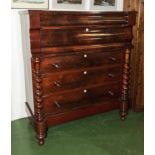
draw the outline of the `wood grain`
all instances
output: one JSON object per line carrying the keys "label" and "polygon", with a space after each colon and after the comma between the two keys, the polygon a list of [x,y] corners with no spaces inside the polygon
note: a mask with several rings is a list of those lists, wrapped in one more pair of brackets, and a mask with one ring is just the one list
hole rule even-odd
{"label": "wood grain", "polygon": [[134,27],[133,32],[134,38],[133,40],[134,48],[131,54],[131,69],[132,67],[131,76],[131,90],[130,95],[131,105],[135,111],[140,111],[144,109],[144,1],[142,0],[134,0],[136,1],[129,0],[125,0],[124,6],[124,10],[127,11],[137,11],[136,25]]}
{"label": "wood grain", "polygon": [[[43,144],[48,127],[76,119],[115,109],[120,109],[120,116],[124,120],[128,112],[129,95],[130,55],[131,49],[133,48],[132,41],[133,36],[132,32],[132,28],[135,23],[136,14],[134,11],[128,12],[75,12],[53,11],[29,10],[30,27],[29,31],[30,35],[30,45],[32,57],[32,76],[33,86],[34,106],[34,122],[39,144]],[[30,109],[31,114],[33,110]]]}

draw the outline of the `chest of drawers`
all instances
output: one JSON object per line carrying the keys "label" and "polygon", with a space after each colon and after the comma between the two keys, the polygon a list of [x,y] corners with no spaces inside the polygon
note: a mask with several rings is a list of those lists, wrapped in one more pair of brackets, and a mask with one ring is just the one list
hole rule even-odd
{"label": "chest of drawers", "polygon": [[38,11],[31,11],[21,12],[21,19],[23,42],[23,49],[25,72],[26,94],[26,104],[27,110],[31,117],[36,131],[39,144],[43,144],[46,136],[47,128],[51,126],[72,120],[103,112],[109,111],[115,109],[120,109],[120,115],[123,120],[127,114],[128,108],[129,67],[130,53],[132,46],[132,28],[135,23],[135,12],[78,12],[44,11],[36,10]]}

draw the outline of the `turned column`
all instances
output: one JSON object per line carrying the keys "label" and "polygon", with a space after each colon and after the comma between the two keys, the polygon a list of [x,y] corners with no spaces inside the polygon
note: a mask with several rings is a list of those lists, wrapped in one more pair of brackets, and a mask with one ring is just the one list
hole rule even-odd
{"label": "turned column", "polygon": [[128,92],[129,94],[129,72],[130,66],[129,68],[130,62],[130,49],[126,49],[125,51],[123,61],[124,59],[123,71],[122,84],[121,97],[120,112],[121,119],[124,120],[126,115],[128,114],[128,108],[129,96]]}
{"label": "turned column", "polygon": [[46,136],[46,123],[43,111],[43,106],[42,101],[43,103],[42,94],[43,94],[42,87],[42,80],[40,72],[40,58],[38,57],[34,57],[36,58],[32,58],[32,64],[33,68],[32,72],[33,76],[33,81],[34,97],[35,113],[35,125],[37,136],[36,134],[38,141],[38,142],[40,145],[44,144],[44,140]]}

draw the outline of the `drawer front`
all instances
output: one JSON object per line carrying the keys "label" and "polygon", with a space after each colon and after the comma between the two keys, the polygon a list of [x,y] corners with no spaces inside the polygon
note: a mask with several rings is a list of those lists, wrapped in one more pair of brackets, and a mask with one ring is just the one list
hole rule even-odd
{"label": "drawer front", "polygon": [[98,104],[103,102],[106,100],[108,100],[119,99],[120,95],[120,84],[112,84],[114,85],[103,86],[87,87],[83,89],[78,89],[68,92],[63,93],[59,93],[56,95],[45,96],[43,97],[44,109],[45,113],[53,113],[53,114],[71,110],[76,109],[81,107],[86,106],[93,104]]}
{"label": "drawer front", "polygon": [[73,27],[71,28],[65,28],[41,29],[41,47],[52,47],[63,46],[76,45],[95,44],[110,43],[127,42],[131,41],[132,37],[132,32],[130,27],[120,28],[94,28],[90,27],[80,28]]}
{"label": "drawer front", "polygon": [[123,12],[119,12],[103,13],[92,13],[82,12],[68,12],[64,11],[66,12],[57,12],[41,13],[40,20],[41,18],[41,26],[59,26],[78,25],[86,25],[90,24],[95,25],[93,24],[104,25],[116,25],[127,24],[127,14]]}
{"label": "drawer front", "polygon": [[97,52],[91,53],[86,53],[88,52],[82,53],[72,54],[66,55],[46,57],[42,58],[41,66],[41,70],[43,73],[52,72],[58,72],[70,69],[75,69],[82,68],[99,66],[106,65],[112,65],[121,64],[122,62],[122,52],[118,51],[114,51],[116,52],[105,52],[101,53]]}
{"label": "drawer front", "polygon": [[113,67],[100,67],[92,69],[78,70],[70,72],[59,73],[46,75],[43,78],[43,90],[44,94],[51,93],[53,93],[63,91],[80,87],[82,87],[99,84],[101,83],[104,84],[120,81],[121,80],[121,76],[122,68],[121,66]]}

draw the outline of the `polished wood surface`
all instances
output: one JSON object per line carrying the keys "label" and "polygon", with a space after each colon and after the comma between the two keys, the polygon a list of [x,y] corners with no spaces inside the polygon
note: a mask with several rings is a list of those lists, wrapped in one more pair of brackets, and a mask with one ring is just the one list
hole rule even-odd
{"label": "polished wood surface", "polygon": [[[63,12],[59,11],[47,12],[42,11],[41,13],[40,20],[41,21],[40,24],[42,26],[66,26],[70,25],[74,26],[81,25],[103,25],[107,26],[108,25],[115,26],[119,25],[118,26],[129,23],[130,21],[127,20],[128,16],[128,14],[127,12],[79,12],[66,12],[68,11]],[[33,11],[30,11],[30,15],[32,13],[33,15]],[[38,11],[38,15],[40,12],[41,11]],[[131,14],[134,12],[132,12],[128,13]],[[67,15],[70,14],[69,16]],[[62,22],[63,20],[63,24]]]}
{"label": "polished wood surface", "polygon": [[120,101],[116,100],[105,100],[107,101],[103,101],[102,104],[92,104],[88,106],[84,106],[78,109],[73,109],[73,110],[62,113],[60,113],[51,118],[50,114],[49,117],[47,115],[47,126],[51,126],[51,124],[54,125],[63,123],[69,121],[74,120],[88,116],[93,115],[99,113],[106,112],[111,110],[118,109],[120,106]]}
{"label": "polished wood surface", "polygon": [[133,44],[134,44],[134,48],[131,54],[131,69],[132,67],[131,76],[131,91],[130,96],[131,104],[132,108],[136,111],[142,111],[144,108],[144,0],[134,0],[136,1],[129,0],[125,0],[124,6],[124,10],[129,11],[137,11],[136,26],[135,24],[134,30],[134,34],[133,32],[134,37]]}
{"label": "polished wood surface", "polygon": [[78,53],[66,54],[54,56],[46,56],[41,58],[42,60],[41,64],[42,68],[41,69],[43,73],[47,73],[64,71],[68,70],[69,71],[74,69],[78,69],[90,67],[96,67],[110,65],[118,65],[122,63],[122,53],[119,49],[119,51],[109,52],[101,52],[103,51],[98,52],[95,50],[97,52],[92,51],[91,53],[86,50],[85,51],[85,52]]}
{"label": "polished wood surface", "polygon": [[48,93],[58,92],[62,91],[76,88],[81,87],[92,85],[100,84],[101,80],[102,81],[105,83],[111,83],[115,81],[121,81],[122,70],[121,65],[116,65],[118,66],[108,66],[110,67],[104,66],[98,67],[81,69],[79,70],[69,71],[61,73],[60,72],[56,73],[43,75],[43,90],[45,94]]}
{"label": "polished wood surface", "polygon": [[[44,27],[41,31],[41,46],[44,47],[63,46],[67,46],[74,45],[74,44],[78,45],[95,44],[97,40],[98,44],[107,43],[116,42],[114,43],[121,42],[130,42],[132,38],[131,31],[132,30],[127,27],[123,28],[125,29],[119,28],[101,28],[95,27],[97,28],[86,26],[88,27],[81,27],[83,28],[78,27],[78,30],[76,27],[68,28],[58,28],[44,29]],[[62,38],[62,40],[61,40],[57,38]]]}
{"label": "polished wood surface", "polygon": [[[43,102],[45,113],[47,113],[53,115],[53,113],[61,113],[65,111],[68,111],[80,108],[81,107],[88,105],[90,106],[93,104],[100,104],[105,100],[107,100],[118,99],[120,95],[120,82],[116,82],[105,86],[104,84],[103,87],[100,83],[100,85],[90,86],[85,87],[77,88],[73,90],[62,92],[60,93],[50,94],[43,96]],[[66,96],[71,96],[69,97]]]}
{"label": "polished wood surface", "polygon": [[128,97],[129,89],[130,52],[133,47],[132,42],[132,28],[135,22],[136,12],[74,12],[52,11],[33,11],[28,11],[30,22],[30,45],[32,57],[32,75],[33,85],[34,107],[34,117],[37,136],[39,144],[43,144],[48,127],[53,125],[99,113],[119,108],[121,119],[124,120],[128,112],[128,107],[129,101]]}

